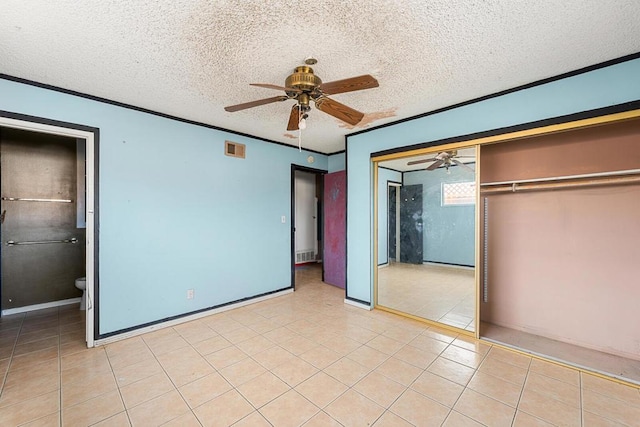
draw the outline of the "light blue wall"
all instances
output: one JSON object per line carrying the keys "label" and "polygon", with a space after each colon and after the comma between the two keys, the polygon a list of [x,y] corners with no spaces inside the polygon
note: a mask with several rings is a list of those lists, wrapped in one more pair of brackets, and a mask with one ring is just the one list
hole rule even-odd
{"label": "light blue wall", "polygon": [[341,171],[346,169],[346,156],[344,152],[336,154],[330,155],[328,158],[328,172],[331,173]]}
{"label": "light blue wall", "polygon": [[347,297],[364,301],[371,301],[373,256],[372,227],[372,217],[367,218],[361,214],[372,210],[372,179],[370,155],[374,152],[505,127],[609,106],[640,99],[640,58],[527,89],[511,93],[443,112],[371,131],[347,137],[348,190],[347,235]]}
{"label": "light blue wall", "polygon": [[[315,168],[327,169],[327,156],[282,146],[65,94],[0,79],[0,110],[30,115],[100,128],[99,171],[99,203],[100,333],[103,334],[284,288],[290,286],[290,223],[291,163],[307,166],[307,156],[312,153],[316,159]],[[246,160],[224,156],[223,151],[225,140],[246,144]],[[186,300],[186,289],[195,289],[195,299]],[[287,218],[286,224],[280,223],[283,215]]]}
{"label": "light blue wall", "polygon": [[448,264],[475,266],[475,205],[458,205],[442,206],[442,183],[449,183],[471,181],[475,180],[474,173],[465,168],[453,165],[449,170],[449,174],[444,167],[431,171],[424,170],[404,173],[404,181],[405,185],[422,184],[423,192],[423,222],[424,226],[423,239],[423,260]]}
{"label": "light blue wall", "polygon": [[378,229],[378,265],[384,264],[388,263],[388,181],[392,181],[398,183],[402,183],[402,173],[379,167],[378,172]]}

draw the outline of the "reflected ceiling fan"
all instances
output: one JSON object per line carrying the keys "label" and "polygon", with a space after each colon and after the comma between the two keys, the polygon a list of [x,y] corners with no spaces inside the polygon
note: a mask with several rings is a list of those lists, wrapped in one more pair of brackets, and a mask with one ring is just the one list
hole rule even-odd
{"label": "reflected ceiling fan", "polygon": [[411,161],[407,163],[408,166],[425,163],[434,162],[425,169],[431,171],[435,170],[442,166],[448,171],[450,166],[454,164],[464,167],[472,171],[475,170],[471,168],[458,159],[467,158],[475,158],[475,156],[459,156],[457,150],[450,150],[437,153],[434,157],[428,159],[424,159]]}
{"label": "reflected ceiling fan", "polygon": [[[316,108],[349,124],[356,125],[362,120],[364,114],[332,99],[327,96],[342,93],[378,87],[379,85],[376,79],[370,75],[363,75],[346,79],[323,83],[319,77],[315,75],[312,68],[306,65],[296,67],[293,73],[286,78],[284,86],[269,84],[252,83],[251,85],[270,89],[282,90],[287,94],[240,104],[224,107],[227,112],[234,112],[258,106],[293,99],[298,103],[292,107],[287,128],[290,131],[305,128],[309,110],[311,109],[310,102],[314,100]],[[309,58],[304,62],[309,65],[316,64],[316,59]]]}

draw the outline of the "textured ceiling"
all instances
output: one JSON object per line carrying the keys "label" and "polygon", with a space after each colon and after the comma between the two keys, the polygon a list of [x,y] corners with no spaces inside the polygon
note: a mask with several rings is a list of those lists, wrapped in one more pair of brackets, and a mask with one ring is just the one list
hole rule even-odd
{"label": "textured ceiling", "polygon": [[250,82],[283,85],[285,77],[309,55],[319,59],[313,70],[326,82],[369,73],[378,79],[381,87],[358,92],[334,95],[335,99],[367,114],[355,129],[313,108],[302,138],[302,146],[329,154],[343,149],[345,134],[425,112],[640,51],[640,0],[464,0],[373,0],[349,1],[181,0],[100,0],[0,0],[0,73],[28,79],[297,146],[297,132],[285,131],[292,100],[233,113],[224,112],[223,106],[280,95],[278,91],[248,86]]}

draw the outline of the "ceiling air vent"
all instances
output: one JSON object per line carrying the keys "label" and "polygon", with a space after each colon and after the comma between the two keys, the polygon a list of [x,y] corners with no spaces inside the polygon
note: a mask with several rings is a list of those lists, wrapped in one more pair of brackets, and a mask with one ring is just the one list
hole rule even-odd
{"label": "ceiling air vent", "polygon": [[241,158],[245,158],[245,146],[244,144],[234,143],[236,142],[225,141],[225,155],[233,157]]}

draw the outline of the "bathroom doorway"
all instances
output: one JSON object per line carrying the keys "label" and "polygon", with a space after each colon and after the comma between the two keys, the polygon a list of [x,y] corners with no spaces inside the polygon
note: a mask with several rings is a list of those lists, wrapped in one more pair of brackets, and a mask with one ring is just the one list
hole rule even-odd
{"label": "bathroom doorway", "polygon": [[[89,347],[93,346],[94,334],[93,274],[94,268],[94,211],[93,207],[94,175],[94,133],[25,120],[11,114],[11,117],[0,117],[1,189],[1,253],[2,263],[0,293],[2,316],[68,307],[72,304],[79,308],[82,296],[86,307],[85,339]],[[75,285],[76,279],[87,276],[87,291],[83,294]]]}

